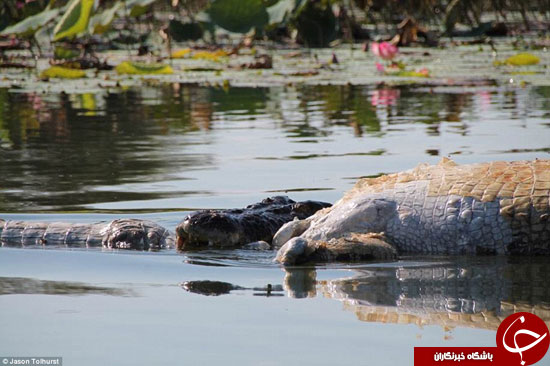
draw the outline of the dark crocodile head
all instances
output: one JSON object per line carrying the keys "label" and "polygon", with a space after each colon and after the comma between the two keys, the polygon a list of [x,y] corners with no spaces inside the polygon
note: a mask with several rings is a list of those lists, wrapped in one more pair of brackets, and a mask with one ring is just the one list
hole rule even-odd
{"label": "dark crocodile head", "polygon": [[222,212],[224,211],[208,210],[195,212],[189,215],[176,227],[176,245],[178,250],[185,250],[209,246],[234,246],[240,242],[242,235],[237,218],[233,215]]}
{"label": "dark crocodile head", "polygon": [[273,236],[280,227],[287,222],[291,221],[295,218],[304,219],[310,216],[320,209],[331,205],[327,203],[315,201],[296,202],[285,196],[278,196],[265,199],[258,203],[250,205],[243,209],[215,210],[202,210],[190,214],[176,227],[177,245],[177,250],[187,250],[204,247],[233,247],[260,240],[271,242]]}
{"label": "dark crocodile head", "polygon": [[173,238],[168,230],[161,226],[151,221],[131,219],[121,219],[112,221],[105,229],[103,242],[103,246],[111,248],[126,249],[149,250],[156,250],[170,247],[173,242]]}

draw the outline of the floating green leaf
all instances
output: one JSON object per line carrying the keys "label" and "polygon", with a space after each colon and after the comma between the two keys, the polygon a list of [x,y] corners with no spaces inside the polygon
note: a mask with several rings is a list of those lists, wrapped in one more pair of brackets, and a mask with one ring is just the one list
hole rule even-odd
{"label": "floating green leaf", "polygon": [[4,29],[0,34],[2,35],[6,35],[10,34],[17,35],[21,37],[29,37],[33,35],[38,30],[44,26],[53,19],[59,14],[59,9],[52,9],[46,8],[45,10],[35,15],[28,17],[21,21],[11,26]]}
{"label": "floating green leaf", "polygon": [[120,74],[135,74],[139,75],[154,74],[173,74],[173,69],[168,65],[160,63],[146,63],[125,61],[116,66],[116,71]]}
{"label": "floating green leaf", "polygon": [[538,56],[528,53],[521,53],[510,57],[506,59],[505,63],[511,65],[515,66],[534,65],[538,64],[540,62],[540,58]]}
{"label": "floating green leaf", "polygon": [[92,17],[89,22],[89,29],[90,33],[95,34],[102,34],[106,32],[110,27],[117,14],[116,14],[123,4],[121,2],[117,2],[114,6],[109,9],[107,9],[101,13],[97,14]]}
{"label": "floating green leaf", "polygon": [[404,70],[392,75],[403,77],[429,77],[429,73],[428,72],[416,71],[408,71]]}
{"label": "floating green leaf", "polygon": [[173,52],[171,55],[172,58],[183,58],[187,56],[187,55],[191,53],[191,49],[187,48],[183,49],[181,49]]}
{"label": "floating green leaf", "polygon": [[211,5],[208,11],[213,22],[220,27],[232,32],[239,33],[245,33],[249,31],[253,28],[262,29],[268,22],[268,14],[262,0],[214,0]]}
{"label": "floating green leaf", "polygon": [[74,36],[81,32],[85,31],[87,29],[89,20],[92,10],[94,4],[94,0],[72,0],[68,8],[54,29],[54,36],[53,41],[57,41],[61,39]]}
{"label": "floating green leaf", "polygon": [[81,78],[86,76],[85,72],[81,70],[73,69],[57,66],[52,66],[41,73],[40,77],[44,79],[55,78],[65,78],[70,79]]}
{"label": "floating green leaf", "polygon": [[214,51],[200,51],[194,52],[192,58],[195,59],[199,59],[208,60],[212,61],[219,62],[221,58],[226,57],[228,56],[227,52],[221,49]]}

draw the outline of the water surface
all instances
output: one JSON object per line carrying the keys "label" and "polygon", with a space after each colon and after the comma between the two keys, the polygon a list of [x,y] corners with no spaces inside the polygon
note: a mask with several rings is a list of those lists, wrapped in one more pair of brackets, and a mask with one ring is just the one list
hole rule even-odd
{"label": "water surface", "polygon": [[179,84],[158,87],[145,87],[94,94],[26,94],[0,89],[0,167],[3,172],[0,199],[2,212],[60,211],[158,210],[163,211],[193,208],[223,208],[244,206],[270,195],[287,194],[296,199],[336,200],[360,177],[409,169],[421,162],[436,163],[442,156],[450,156],[460,163],[496,160],[548,158],[550,150],[550,86],[517,87],[488,85],[466,87],[417,85],[399,86],[303,86],[222,89]]}

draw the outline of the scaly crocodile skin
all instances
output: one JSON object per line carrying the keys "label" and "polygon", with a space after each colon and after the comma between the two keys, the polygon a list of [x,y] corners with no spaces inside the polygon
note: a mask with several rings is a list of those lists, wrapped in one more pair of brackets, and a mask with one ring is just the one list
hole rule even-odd
{"label": "scaly crocodile skin", "polygon": [[295,219],[306,219],[322,208],[330,207],[329,203],[317,201],[308,201],[296,202],[285,196],[274,196],[241,209],[211,210],[202,210],[189,214],[176,228],[177,250],[186,250],[204,247],[229,247],[240,246],[257,241],[271,242],[274,234],[286,223]]}
{"label": "scaly crocodile skin", "polygon": [[[550,254],[550,160],[481,163],[468,165],[458,165],[448,159],[443,159],[437,166],[423,164],[409,171],[372,178],[361,179],[340,201],[330,208],[319,212],[310,219],[309,228],[298,238],[290,239],[279,252],[278,261],[288,264],[307,259],[303,255],[314,257],[318,247],[330,253],[331,245],[353,235],[369,233],[384,233],[386,241],[400,253],[445,254],[512,254],[517,255]],[[291,247],[298,250],[289,251]]]}
{"label": "scaly crocodile skin", "polygon": [[5,221],[0,219],[0,243],[4,246],[26,247],[40,245],[48,246],[85,247],[103,247],[126,249],[137,249],[142,250],[168,248],[174,241],[173,235],[163,227],[151,221],[134,219],[122,219],[91,224],[66,223],[54,222]]}

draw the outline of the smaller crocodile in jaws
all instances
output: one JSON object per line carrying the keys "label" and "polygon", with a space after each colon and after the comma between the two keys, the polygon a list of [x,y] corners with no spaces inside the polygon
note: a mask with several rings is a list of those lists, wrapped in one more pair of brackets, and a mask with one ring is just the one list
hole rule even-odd
{"label": "smaller crocodile in jaws", "polygon": [[271,197],[242,209],[212,210],[202,210],[190,214],[176,227],[176,246],[178,250],[187,250],[204,247],[235,247],[258,241],[271,242],[274,234],[286,223],[295,219],[300,220],[306,219],[321,209],[330,207],[329,203],[313,201],[296,202],[284,196]]}
{"label": "smaller crocodile in jaws", "polygon": [[82,248],[101,247],[124,249],[151,250],[167,248],[173,246],[174,237],[172,233],[163,227],[151,221],[135,219],[119,219],[108,222],[101,222],[90,224],[85,224],[53,222],[5,221],[0,219],[0,243],[4,246],[26,247],[39,245],[46,246],[84,247]]}
{"label": "smaller crocodile in jaws", "polygon": [[285,225],[274,237],[275,246],[282,245],[278,252],[276,260],[284,264],[292,264],[309,261],[368,259],[391,259],[402,253],[454,255],[495,254],[510,255],[550,255],[550,160],[505,162],[501,161],[466,165],[458,165],[445,157],[438,165],[422,164],[411,170],[379,177],[362,179],[340,200],[331,207],[320,211],[304,221],[294,221]]}

